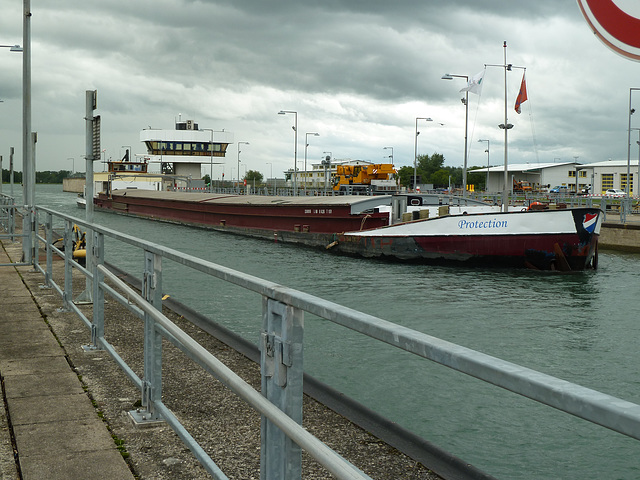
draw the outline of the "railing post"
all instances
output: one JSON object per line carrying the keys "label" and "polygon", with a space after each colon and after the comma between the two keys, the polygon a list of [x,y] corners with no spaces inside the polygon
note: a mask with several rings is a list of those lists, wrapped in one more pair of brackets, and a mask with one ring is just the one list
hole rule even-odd
{"label": "railing post", "polygon": [[52,271],[53,261],[52,253],[53,235],[53,217],[51,213],[46,213],[45,225],[46,251],[46,260],[45,281],[44,286],[47,288],[51,288]]}
{"label": "railing post", "polygon": [[[304,311],[263,296],[263,327],[260,340],[261,359],[262,393],[266,398],[299,424],[302,424],[303,378],[303,347]],[[261,422],[261,480],[292,480],[301,478],[301,449],[278,428],[263,416]]]}
{"label": "railing post", "polygon": [[31,234],[32,236],[30,240],[31,256],[32,260],[31,263],[34,271],[38,271],[39,261],[39,243],[38,234],[39,228],[38,215],[35,207],[32,207],[31,212]]}
{"label": "railing post", "polygon": [[72,264],[71,262],[73,255],[72,235],[73,225],[68,219],[65,223],[64,238],[63,236],[64,246],[64,280],[63,303],[63,308],[66,312],[71,310],[71,304],[73,301]]}
{"label": "railing post", "polygon": [[[145,312],[144,319],[144,374],[142,390],[142,404],[147,413],[141,419],[145,421],[158,421],[160,417],[155,408],[154,401],[162,399],[162,337],[156,328],[156,321]],[[162,311],[162,259],[160,255],[145,251],[145,259],[142,290],[142,294],[146,301],[152,304],[157,310]]]}
{"label": "railing post", "polygon": [[104,276],[98,268],[98,266],[104,264],[104,234],[92,231],[93,240],[91,249],[86,251],[86,256],[91,255],[91,263],[93,279],[92,285],[93,313],[91,331],[91,343],[90,348],[94,350],[101,349],[100,343],[104,338],[104,297],[104,291],[102,287],[104,280]]}

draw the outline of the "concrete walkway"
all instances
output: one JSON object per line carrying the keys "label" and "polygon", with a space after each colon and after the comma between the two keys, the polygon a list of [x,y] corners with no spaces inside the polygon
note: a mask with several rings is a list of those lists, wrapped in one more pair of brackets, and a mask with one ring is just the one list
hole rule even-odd
{"label": "concrete walkway", "polygon": [[[120,480],[134,477],[118,450],[105,424],[98,416],[77,375],[67,362],[65,353],[54,336],[22,279],[23,274],[30,271],[31,267],[0,266],[0,374],[3,397],[0,407],[0,480],[18,479],[31,480],[39,479],[56,480],[81,479]],[[0,241],[0,263],[10,263],[8,255]]]}

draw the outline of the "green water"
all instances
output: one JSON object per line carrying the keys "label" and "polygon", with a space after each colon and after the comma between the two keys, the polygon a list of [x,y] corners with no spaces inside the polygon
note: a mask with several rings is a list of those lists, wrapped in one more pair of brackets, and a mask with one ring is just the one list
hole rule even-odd
{"label": "green water", "polygon": [[[426,333],[636,403],[640,403],[639,305],[640,255],[601,252],[598,271],[572,274],[402,265],[334,256],[320,251],[96,212],[96,222],[272,281],[278,282]],[[399,351],[317,318],[305,316],[305,370],[384,415],[488,473],[503,479],[561,478],[640,479],[639,442]],[[261,323],[261,298],[234,287],[183,271],[181,267],[165,262],[163,266],[164,290],[255,342]],[[62,193],[60,186],[37,186],[37,202],[82,218],[84,212],[75,207],[75,194]],[[121,264],[140,277],[141,260],[119,245],[108,244]]]}

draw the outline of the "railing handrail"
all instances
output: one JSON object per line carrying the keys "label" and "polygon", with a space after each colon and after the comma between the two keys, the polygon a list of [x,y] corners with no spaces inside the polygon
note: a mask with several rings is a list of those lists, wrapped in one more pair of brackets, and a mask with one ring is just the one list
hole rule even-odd
{"label": "railing handrail", "polygon": [[[93,225],[94,230],[128,243],[146,249],[183,265],[293,306],[409,352],[521,395],[634,438],[640,440],[640,406],[600,392],[454,344],[300,291],[210,262],[185,253],[100,226]],[[81,220],[61,215],[69,220],[89,226]],[[46,212],[54,213],[54,211],[44,208]]]}

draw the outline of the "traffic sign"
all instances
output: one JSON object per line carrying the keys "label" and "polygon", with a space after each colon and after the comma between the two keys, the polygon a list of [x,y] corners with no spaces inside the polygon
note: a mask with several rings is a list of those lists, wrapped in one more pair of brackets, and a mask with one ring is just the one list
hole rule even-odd
{"label": "traffic sign", "polygon": [[633,60],[640,61],[640,9],[635,6],[636,2],[627,2],[620,0],[577,0],[581,11],[592,30],[603,43],[617,53]]}

